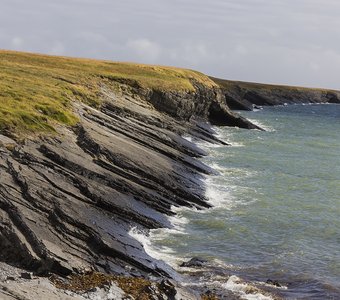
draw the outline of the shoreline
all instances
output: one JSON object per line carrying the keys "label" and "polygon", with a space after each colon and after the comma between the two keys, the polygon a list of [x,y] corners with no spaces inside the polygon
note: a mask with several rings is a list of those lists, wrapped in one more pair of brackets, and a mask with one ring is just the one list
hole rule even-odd
{"label": "shoreline", "polygon": [[[200,291],[203,294],[208,292],[217,297],[216,299],[247,299],[278,300],[283,299],[280,295],[280,291],[288,288],[282,285],[276,286],[277,282],[271,283],[251,280],[246,273],[240,270],[236,269],[217,259],[206,258],[199,256],[184,254],[179,256],[162,248],[154,245],[153,239],[158,239],[165,235],[178,234],[186,234],[184,227],[190,220],[185,217],[177,215],[188,210],[193,214],[206,214],[210,210],[219,209],[225,205],[224,201],[214,201],[213,197],[209,196],[209,189],[205,188],[205,194],[211,207],[207,209],[200,210],[184,207],[179,207],[173,210],[177,214],[171,218],[173,227],[170,230],[166,228],[152,229],[148,233],[138,232],[134,232],[133,235],[138,241],[142,243],[147,253],[158,260],[162,260],[172,267],[180,275],[179,279],[184,285],[192,290]],[[213,144],[198,140],[193,141],[190,137],[189,140],[200,148],[208,152],[208,148],[224,147],[223,145]],[[205,175],[204,184],[207,187],[213,176],[223,176],[213,167],[216,173]],[[234,147],[233,143],[224,139],[221,135],[217,133],[218,127],[212,128],[215,132],[216,137],[228,143],[228,147]],[[198,259],[198,264],[190,262]]]}
{"label": "shoreline", "polygon": [[[34,272],[34,276],[47,276],[55,274],[66,278],[72,274],[86,274],[93,271],[145,278],[162,279],[172,277],[165,264],[148,256],[139,242],[130,237],[128,233],[132,227],[147,229],[171,226],[165,215],[172,215],[171,206],[186,206],[201,209],[210,207],[206,200],[201,182],[202,174],[208,174],[213,171],[195,158],[206,154],[194,145],[180,136],[187,131],[198,138],[215,143],[224,143],[214,137],[208,127],[201,121],[181,121],[157,110],[135,91],[126,86],[123,93],[105,94],[105,103],[99,110],[80,103],[75,104],[75,109],[80,118],[80,123],[74,128],[58,127],[58,137],[46,136],[39,139],[28,139],[22,144],[4,137],[0,138],[5,147],[0,152],[1,181],[0,186],[0,211],[5,222],[0,241],[3,247],[2,260]],[[1,290],[6,290],[6,281]]]}
{"label": "shoreline", "polygon": [[[81,276],[97,272],[145,279],[156,282],[172,278],[168,265],[151,257],[145,252],[142,244],[128,235],[132,227],[145,231],[152,229],[172,227],[167,217],[175,215],[171,207],[186,207],[199,210],[208,209],[212,206],[207,200],[202,182],[205,175],[213,173],[213,169],[201,162],[199,158],[207,154],[182,136],[190,135],[203,142],[227,146],[225,142],[215,136],[211,126],[234,126],[249,129],[263,130],[246,119],[231,111],[229,107],[231,97],[252,99],[258,103],[258,96],[254,97],[253,87],[240,85],[239,94],[235,95],[235,83],[231,89],[216,84],[202,74],[169,68],[159,71],[151,66],[132,66],[135,73],[147,70],[152,74],[142,73],[143,77],[117,77],[98,71],[102,66],[100,61],[77,60],[77,67],[86,69],[81,80],[77,81],[78,69],[69,73],[50,77],[39,75],[61,95],[67,94],[66,98],[57,99],[66,103],[59,112],[52,106],[45,107],[40,104],[33,108],[32,116],[13,114],[14,124],[0,123],[0,142],[0,230],[1,261],[10,266],[17,266],[41,278],[54,274],[64,279],[76,274]],[[12,66],[17,68],[22,61],[35,67],[42,65],[45,73],[46,65],[65,64],[65,70],[70,59],[0,51],[6,62],[20,61]],[[21,96],[25,99],[27,90],[33,89],[33,99],[46,96],[47,87],[40,90],[28,80],[29,86]],[[334,93],[312,90],[317,99],[340,101]],[[191,293],[192,300],[200,297],[197,293],[184,290],[173,281],[167,289]],[[161,90],[154,84],[175,87],[177,83],[193,89]],[[6,293],[6,285],[20,284],[20,275],[16,272],[14,283],[2,282],[0,293]],[[88,78],[93,70],[99,72],[95,77]],[[19,128],[29,130],[18,133]],[[164,72],[171,74],[164,79]],[[24,83],[24,77],[17,82]],[[10,84],[18,84],[13,79]],[[256,92],[262,100],[264,96]]]}

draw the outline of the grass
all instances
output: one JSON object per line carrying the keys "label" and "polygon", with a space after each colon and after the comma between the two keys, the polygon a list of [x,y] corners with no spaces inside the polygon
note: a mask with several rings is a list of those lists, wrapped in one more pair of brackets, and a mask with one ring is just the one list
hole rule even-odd
{"label": "grass", "polygon": [[237,81],[226,80],[217,78],[209,77],[221,87],[226,89],[236,87],[240,87],[246,89],[252,90],[252,89],[256,90],[260,90],[270,92],[276,91],[287,92],[305,92],[309,91],[309,92],[313,91],[320,92],[331,92],[336,90],[317,88],[312,88],[296,86],[283,85],[273,84],[266,84],[249,82]]}
{"label": "grass", "polygon": [[4,134],[18,139],[34,133],[50,133],[55,131],[55,124],[61,124],[71,126],[75,125],[78,121],[77,117],[73,114],[72,101],[78,100],[93,106],[101,105],[100,88],[104,83],[122,82],[145,89],[152,89],[166,91],[193,91],[192,79],[209,87],[217,85],[206,76],[196,71],[176,68],[129,63],[123,63],[106,61],[50,56],[19,52],[0,50],[0,134]]}

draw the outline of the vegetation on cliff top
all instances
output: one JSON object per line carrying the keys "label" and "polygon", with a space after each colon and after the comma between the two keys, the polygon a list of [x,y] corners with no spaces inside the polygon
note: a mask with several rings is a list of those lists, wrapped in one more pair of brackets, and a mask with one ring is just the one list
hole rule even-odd
{"label": "vegetation on cliff top", "polygon": [[77,100],[93,106],[100,106],[100,89],[103,84],[114,81],[123,82],[144,88],[166,91],[193,91],[192,79],[206,86],[215,86],[215,83],[206,76],[198,72],[184,69],[128,63],[123,63],[85,59],[68,58],[0,50],[0,133],[16,137],[24,137],[27,133],[40,132],[53,132],[55,124],[76,125],[78,118],[73,114],[72,101]]}
{"label": "vegetation on cliff top", "polygon": [[213,81],[221,87],[226,89],[236,87],[252,90],[252,89],[257,90],[262,90],[268,92],[272,92],[275,90],[279,91],[292,92],[304,92],[309,91],[326,92],[330,92],[335,90],[328,89],[316,88],[312,88],[296,86],[283,85],[271,84],[266,84],[249,82],[241,81],[235,81],[222,79],[211,77],[210,77]]}

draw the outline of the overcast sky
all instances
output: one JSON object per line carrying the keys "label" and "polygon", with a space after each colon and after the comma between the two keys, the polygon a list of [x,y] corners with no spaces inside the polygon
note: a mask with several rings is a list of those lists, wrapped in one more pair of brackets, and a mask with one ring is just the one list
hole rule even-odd
{"label": "overcast sky", "polygon": [[179,66],[198,70],[210,75],[229,79],[333,88],[340,90],[340,0],[137,0],[0,0],[0,48],[72,56]]}

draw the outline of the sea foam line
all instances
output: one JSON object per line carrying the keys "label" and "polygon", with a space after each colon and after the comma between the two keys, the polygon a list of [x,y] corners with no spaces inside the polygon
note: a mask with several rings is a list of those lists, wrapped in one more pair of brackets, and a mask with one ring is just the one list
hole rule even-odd
{"label": "sea foam line", "polygon": [[[215,209],[223,207],[225,209],[232,209],[234,206],[242,204],[233,197],[231,193],[231,186],[226,182],[219,184],[217,178],[219,177],[211,176],[206,176],[204,180],[206,188],[206,192],[205,196],[209,199],[209,203],[213,205],[213,209],[199,210],[194,208],[182,207],[176,207],[174,206],[170,209],[177,215],[167,217],[173,227],[169,228],[152,229],[147,234],[135,228],[130,229],[129,234],[143,245],[145,252],[150,256],[158,260],[164,261],[174,269],[179,271],[179,265],[184,261],[188,259],[188,257],[181,256],[177,253],[172,248],[164,246],[156,246],[155,243],[163,240],[170,235],[186,234],[185,229],[190,220],[182,216],[187,211],[199,213],[208,213]],[[255,300],[271,300],[271,297],[261,294],[260,290],[256,289],[251,285],[244,282],[239,278],[234,275],[228,278],[227,282],[216,281],[197,283],[196,284],[212,285],[217,284],[223,289],[234,292],[244,299]],[[204,142],[196,142],[197,146],[209,151],[208,149],[222,147],[224,146],[211,144]],[[230,170],[221,166],[214,162],[211,166],[219,172],[221,176],[230,173]],[[225,139],[224,131],[216,130],[220,139]],[[201,270],[186,268],[186,271],[194,273]],[[194,142],[190,136],[184,136],[187,141]],[[196,285],[191,282],[181,282],[185,285]]]}
{"label": "sea foam line", "polygon": [[174,250],[168,247],[163,246],[161,247],[156,247],[153,242],[153,240],[160,239],[166,235],[172,234],[169,229],[157,229],[158,232],[154,232],[156,230],[150,230],[148,234],[139,230],[138,228],[134,227],[129,231],[129,235],[135,239],[142,244],[145,251],[149,256],[157,260],[163,261],[169,265],[173,268],[176,269],[183,260],[179,256],[175,254]]}
{"label": "sea foam line", "polygon": [[243,298],[241,299],[252,300],[273,300],[272,296],[262,294],[262,291],[261,291],[255,287],[250,284],[248,284],[240,279],[240,278],[234,275],[232,275],[225,284],[222,284],[222,287],[237,294]]}
{"label": "sea foam line", "polygon": [[247,118],[249,121],[261,128],[265,130],[266,131],[271,132],[275,132],[276,130],[272,127],[264,124],[257,120],[249,118]]}

